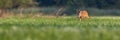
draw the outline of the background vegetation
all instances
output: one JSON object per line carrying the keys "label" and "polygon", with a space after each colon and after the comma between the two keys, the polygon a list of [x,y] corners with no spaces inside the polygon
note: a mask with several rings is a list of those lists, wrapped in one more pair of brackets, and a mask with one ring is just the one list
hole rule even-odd
{"label": "background vegetation", "polygon": [[[59,10],[61,8],[63,8],[60,14],[58,15],[65,15],[63,14],[70,15],[76,15],[76,10],[78,9],[82,10],[86,10],[90,13],[89,14],[93,16],[93,15],[98,16],[98,15],[102,16],[106,15],[111,16],[118,16],[120,12],[119,13],[120,9],[119,11],[120,7],[119,5],[120,1],[118,0],[0,0],[0,9],[3,10],[9,10],[13,12],[15,12],[15,11],[19,13],[24,13],[25,12],[30,13],[30,12],[34,14],[33,11],[36,13],[47,14],[51,14],[52,15],[56,13],[58,9]],[[32,7],[32,9],[28,9],[31,8]],[[16,11],[13,10],[14,8],[15,10]],[[20,11],[21,10],[23,11]]]}

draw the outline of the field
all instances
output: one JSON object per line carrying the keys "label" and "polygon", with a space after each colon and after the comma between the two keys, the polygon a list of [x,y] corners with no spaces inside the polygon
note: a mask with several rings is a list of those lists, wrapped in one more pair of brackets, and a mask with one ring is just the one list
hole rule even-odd
{"label": "field", "polygon": [[59,18],[51,17],[47,17],[31,18],[24,18],[26,17],[22,18],[13,17],[9,18],[0,18],[0,40],[120,40],[120,17],[90,17],[89,19],[85,19],[80,21],[80,20],[73,16],[68,16],[66,17],[57,17]]}

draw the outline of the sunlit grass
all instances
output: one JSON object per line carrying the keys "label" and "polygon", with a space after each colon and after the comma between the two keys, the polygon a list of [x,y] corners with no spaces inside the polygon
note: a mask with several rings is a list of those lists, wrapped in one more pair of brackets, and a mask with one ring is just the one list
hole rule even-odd
{"label": "sunlit grass", "polygon": [[9,18],[0,18],[0,40],[120,40],[120,17],[90,17],[89,19],[81,20],[81,21],[75,17],[71,17],[73,16],[69,17],[61,17],[55,18],[57,17],[52,17],[46,18],[48,17],[31,18],[19,18],[15,17]]}

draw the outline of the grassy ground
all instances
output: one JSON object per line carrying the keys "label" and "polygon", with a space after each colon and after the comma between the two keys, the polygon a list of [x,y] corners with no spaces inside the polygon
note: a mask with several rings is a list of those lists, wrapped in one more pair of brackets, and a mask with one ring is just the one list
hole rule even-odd
{"label": "grassy ground", "polygon": [[86,19],[81,21],[75,17],[60,17],[56,18],[52,17],[48,17],[32,18],[18,18],[15,17],[11,18],[0,18],[0,40],[120,40],[120,17],[92,17],[88,19]]}

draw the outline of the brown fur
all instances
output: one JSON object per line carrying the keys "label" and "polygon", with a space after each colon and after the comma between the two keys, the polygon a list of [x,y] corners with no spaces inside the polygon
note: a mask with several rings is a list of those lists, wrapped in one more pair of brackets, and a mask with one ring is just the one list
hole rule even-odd
{"label": "brown fur", "polygon": [[84,11],[79,11],[79,13],[78,17],[81,19],[89,18],[88,13],[86,10],[82,10]]}

